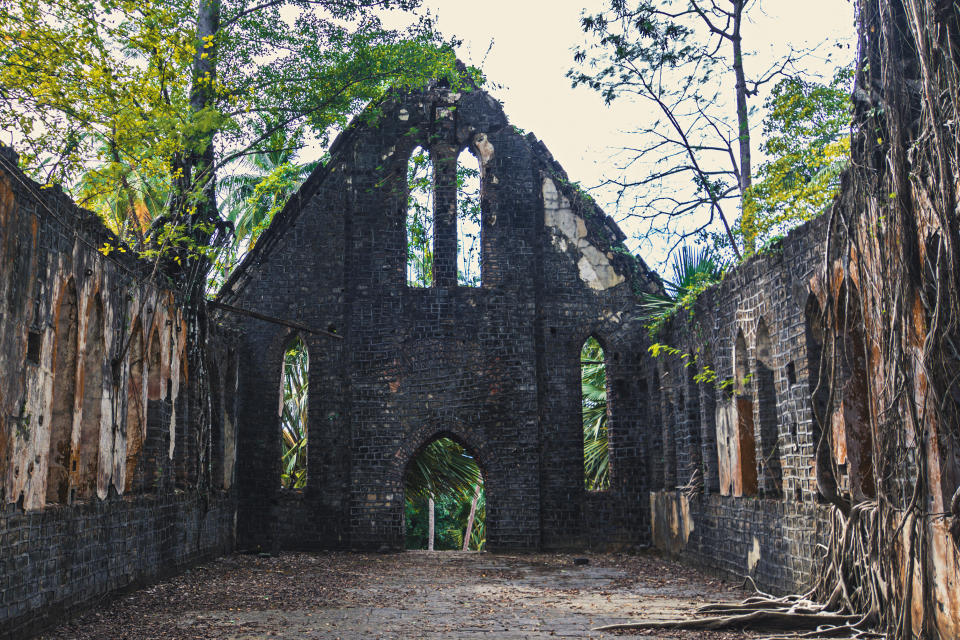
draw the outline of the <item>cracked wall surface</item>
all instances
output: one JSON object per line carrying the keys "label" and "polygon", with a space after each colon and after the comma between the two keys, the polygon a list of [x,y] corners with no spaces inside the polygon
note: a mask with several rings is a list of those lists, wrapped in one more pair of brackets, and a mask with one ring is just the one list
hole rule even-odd
{"label": "cracked wall surface", "polygon": [[[221,480],[200,488],[196,478],[203,459],[177,435],[188,434],[187,440],[199,440],[188,406],[194,403],[188,392],[185,319],[174,293],[151,275],[151,265],[132,258],[95,215],[76,207],[58,188],[43,189],[18,170],[16,154],[0,146],[0,337],[0,568],[0,637],[17,636],[43,626],[50,615],[78,607],[116,588],[150,579],[203,555],[229,548],[232,543],[232,501]],[[228,346],[213,327],[210,349],[226,353]],[[200,489],[207,506],[195,497],[183,495],[182,491]]]}

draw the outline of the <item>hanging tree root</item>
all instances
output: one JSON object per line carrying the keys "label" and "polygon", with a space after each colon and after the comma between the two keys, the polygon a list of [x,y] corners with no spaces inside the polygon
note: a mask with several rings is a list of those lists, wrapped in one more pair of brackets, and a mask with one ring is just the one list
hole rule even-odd
{"label": "hanging tree root", "polygon": [[600,631],[655,629],[704,630],[751,630],[792,633],[770,636],[764,640],[781,640],[801,638],[884,638],[884,634],[874,631],[881,619],[881,607],[888,597],[889,582],[884,578],[878,559],[879,529],[879,511],[876,502],[865,502],[852,508],[848,519],[837,508],[832,511],[830,537],[827,553],[818,573],[814,587],[805,594],[774,597],[763,594],[736,603],[705,605],[695,612],[704,617],[663,621],[648,621],[608,625],[594,629]]}

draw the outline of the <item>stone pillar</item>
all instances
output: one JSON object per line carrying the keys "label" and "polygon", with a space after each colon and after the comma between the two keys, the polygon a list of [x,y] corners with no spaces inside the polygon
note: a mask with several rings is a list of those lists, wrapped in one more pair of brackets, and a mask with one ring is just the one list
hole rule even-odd
{"label": "stone pillar", "polygon": [[436,145],[431,152],[434,168],[434,280],[434,287],[453,287],[457,285],[457,175],[457,149],[451,145]]}

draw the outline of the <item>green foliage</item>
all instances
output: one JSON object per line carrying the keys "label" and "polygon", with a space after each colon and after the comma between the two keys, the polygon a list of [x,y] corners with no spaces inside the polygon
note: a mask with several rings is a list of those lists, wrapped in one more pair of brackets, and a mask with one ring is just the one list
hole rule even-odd
{"label": "green foliage", "polygon": [[664,279],[665,294],[643,293],[641,297],[641,311],[651,335],[656,335],[672,317],[682,310],[692,312],[694,303],[699,295],[708,288],[722,279],[726,267],[708,246],[697,250],[685,244],[677,253],[672,264],[673,279]]}
{"label": "green foliage", "polygon": [[428,151],[418,147],[411,156],[407,169],[408,196],[406,222],[407,244],[407,285],[413,287],[430,287],[433,283],[433,246],[434,170]]}
{"label": "green foliage", "polygon": [[771,159],[760,166],[754,183],[747,195],[739,230],[746,242],[752,241],[755,245],[769,244],[792,228],[822,213],[839,191],[841,173],[849,163],[852,69],[846,68],[838,71],[829,85],[789,77],[777,83],[766,103],[768,113],[764,120],[764,152]]}
{"label": "green foliage", "polygon": [[461,445],[448,438],[440,438],[430,443],[410,462],[404,478],[405,496],[407,500],[437,496],[448,493],[467,500],[472,499],[475,486],[482,483],[482,475],[475,459],[466,452]]}
{"label": "green foliage", "polygon": [[[462,548],[471,502],[450,494],[442,494],[435,501],[435,550],[458,550]],[[425,498],[405,501],[406,549],[428,549],[428,502]],[[482,550],[485,546],[486,537],[485,524],[485,492],[481,489],[469,546],[473,550]]]}
{"label": "green foliage", "polygon": [[281,486],[285,488],[300,489],[306,487],[307,475],[307,410],[309,359],[306,346],[298,336],[288,347],[284,355],[283,398],[281,409]]}
{"label": "green foliage", "polygon": [[[0,88],[0,128],[18,132],[17,144],[26,170],[42,182],[58,182],[95,210],[128,241],[139,243],[149,215],[155,219],[162,200],[173,224],[203,246],[213,234],[184,219],[197,217],[205,223],[216,222],[215,173],[237,157],[263,152],[273,133],[304,130],[324,143],[329,132],[343,127],[351,116],[393,86],[420,87],[433,78],[446,78],[455,88],[460,82],[452,48],[440,40],[428,19],[403,33],[383,28],[372,8],[414,8],[417,0],[304,2],[283,0],[252,5],[178,0],[22,0],[0,3]],[[296,168],[279,165],[262,181],[257,199],[274,200],[269,213],[296,176]],[[200,249],[194,254],[177,254],[182,260],[206,254]],[[220,26],[210,34],[200,29],[213,23]],[[164,254],[174,247],[153,247]]]}
{"label": "green foliage", "polygon": [[[434,168],[428,152],[418,147],[411,156],[407,169],[408,195],[406,221],[407,243],[407,285],[413,287],[429,287],[433,285],[433,264]],[[481,247],[480,240],[481,207],[480,202],[480,173],[478,169],[465,166],[458,161],[456,172],[456,188],[458,249],[457,272],[458,284],[462,286],[479,286],[481,277],[480,264]]]}
{"label": "green foliage", "polygon": [[586,490],[608,490],[610,483],[609,453],[607,429],[607,383],[603,349],[595,338],[589,337],[585,342],[581,352],[581,394],[584,449],[584,478]]}
{"label": "green foliage", "polygon": [[430,443],[410,462],[404,477],[407,541],[407,548],[427,548],[427,536],[428,500],[432,495],[436,504],[436,549],[461,549],[470,507],[479,485],[480,497],[471,538],[471,546],[478,549],[483,547],[485,539],[485,498],[482,475],[475,459],[466,452],[462,446],[448,438],[440,438]]}
{"label": "green foliage", "polygon": [[[468,167],[458,162],[456,178],[457,182],[457,222],[458,244],[458,284],[462,286],[481,286],[481,269],[480,262],[481,252],[480,237],[481,214],[480,191],[480,173],[479,168]],[[461,157],[465,154],[473,158],[469,152],[462,152]]]}
{"label": "green foliage", "polygon": [[234,225],[234,241],[223,251],[214,256],[213,269],[207,288],[209,296],[215,294],[243,255],[253,247],[260,235],[272,222],[275,216],[320,163],[316,162],[298,163],[296,155],[304,144],[304,131],[302,127],[291,132],[281,129],[275,130],[250,154],[237,159],[231,165],[240,170],[220,178],[218,185],[224,217]]}

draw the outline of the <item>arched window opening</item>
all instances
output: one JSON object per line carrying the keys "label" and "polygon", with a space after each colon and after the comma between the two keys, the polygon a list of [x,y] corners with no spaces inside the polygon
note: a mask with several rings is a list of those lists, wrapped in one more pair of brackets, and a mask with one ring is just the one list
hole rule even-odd
{"label": "arched window opening", "polygon": [[[829,428],[830,364],[832,360],[830,353],[830,345],[825,339],[825,318],[817,299],[811,292],[805,306],[805,339],[808,394],[810,401],[810,425],[807,439],[796,443],[798,452],[808,460],[816,460],[822,435]],[[815,476],[811,473],[811,489],[817,500],[822,498],[818,491]],[[803,500],[803,490],[795,486],[795,494],[799,500]]]}
{"label": "arched window opening", "polygon": [[431,287],[434,281],[434,168],[429,153],[420,146],[413,151],[407,166],[407,204],[405,226],[407,242],[406,247],[406,284],[411,287]]}
{"label": "arched window opening", "polygon": [[287,345],[284,354],[282,392],[282,398],[280,410],[281,434],[281,487],[288,489],[301,489],[306,487],[307,479],[308,396],[309,364],[308,350],[301,337],[297,337]]}
{"label": "arched window opening", "polygon": [[124,491],[129,492],[133,489],[136,472],[145,439],[144,427],[146,423],[145,415],[146,411],[145,403],[144,372],[145,364],[142,331],[139,319],[135,324],[131,334],[128,356],[128,364],[129,368],[127,392],[126,445],[126,457]]}
{"label": "arched window opening", "polygon": [[757,472],[753,410],[753,401],[750,391],[751,376],[749,370],[747,345],[743,333],[739,330],[735,343],[734,354],[735,390],[734,399],[736,410],[736,426],[735,437],[731,438],[732,470],[732,486],[734,495],[743,496],[753,496],[757,494]]}
{"label": "arched window opening", "polygon": [[649,427],[647,431],[648,475],[648,480],[651,490],[661,490],[665,487],[664,440],[662,428],[663,420],[659,375],[654,370],[653,375],[653,384],[649,386],[648,403]]}
{"label": "arched window opening", "polygon": [[155,325],[148,343],[147,378],[147,418],[141,466],[143,470],[142,476],[134,478],[135,485],[145,486],[151,488],[159,488],[163,482],[164,462],[168,455],[168,441],[167,416],[164,415],[163,404],[164,385],[162,375],[162,354],[160,333]]}
{"label": "arched window opening", "polygon": [[872,438],[867,401],[867,357],[859,297],[856,289],[844,283],[839,290],[837,327],[842,338],[838,346],[840,398],[831,420],[833,428],[834,456],[842,489],[850,493],[854,501],[875,497],[872,451]]}
{"label": "arched window opening", "polygon": [[610,488],[610,460],[607,424],[609,415],[607,376],[604,351],[597,340],[591,336],[585,342],[581,350],[581,400],[584,458],[584,473],[585,489],[599,492]]}
{"label": "arched window opening", "polygon": [[110,366],[105,352],[104,331],[104,317],[101,299],[98,294],[92,301],[88,316],[83,367],[83,404],[82,408],[80,436],[77,452],[78,463],[76,467],[73,484],[79,499],[90,499],[96,495],[100,448],[101,423],[105,393],[105,381],[104,368]]}
{"label": "arched window opening", "polygon": [[779,438],[779,424],[775,381],[773,349],[766,322],[761,318],[758,324],[756,342],[756,361],[757,417],[759,424],[761,451],[760,467],[761,483],[761,491],[765,497],[783,497],[781,454]]}
{"label": "arched window opening", "polygon": [[457,217],[457,281],[460,286],[477,287],[481,285],[481,186],[479,162],[469,150],[463,150],[459,156],[456,173],[457,187],[456,197]]}
{"label": "arched window opening", "polygon": [[686,425],[687,477],[680,480],[686,480],[687,486],[696,487],[702,487],[704,480],[704,468],[702,456],[701,419],[699,390],[695,381],[694,355],[689,353],[685,370],[685,419]]}
{"label": "arched window opening", "polygon": [[404,475],[404,511],[405,545],[407,549],[448,550],[483,550],[486,540],[486,499],[483,475],[476,458],[459,443],[447,437],[438,437],[422,449],[409,463]]}
{"label": "arched window opening", "polygon": [[206,458],[208,468],[209,486],[220,489],[223,479],[224,441],[224,425],[225,421],[224,408],[223,378],[219,364],[215,361],[210,361],[210,368],[211,429]]}
{"label": "arched window opening", "polygon": [[223,395],[224,409],[224,436],[223,459],[223,472],[221,486],[225,489],[230,489],[233,483],[236,455],[236,424],[238,377],[238,359],[235,351],[231,350],[227,353],[226,367],[224,377],[224,391]]}
{"label": "arched window opening", "polygon": [[682,389],[672,387],[665,397],[668,399],[668,410],[670,418],[665,424],[666,447],[668,452],[666,486],[668,490],[676,489],[682,485],[683,480],[681,475],[685,467],[685,420],[684,398]]}
{"label": "arched window opening", "polygon": [[75,401],[78,346],[78,320],[77,293],[74,283],[71,279],[65,287],[56,310],[55,325],[55,339],[53,359],[53,396],[52,400],[46,493],[46,502],[65,505],[69,499],[70,473],[69,469],[72,459],[72,430]]}
{"label": "arched window opening", "polygon": [[704,485],[706,493],[719,493],[721,487],[719,471],[718,440],[717,416],[718,410],[716,387],[708,374],[714,371],[713,362],[700,362],[700,372],[705,375],[698,383],[696,375],[693,381],[697,384],[700,403],[702,441],[701,445],[704,474]]}

